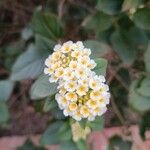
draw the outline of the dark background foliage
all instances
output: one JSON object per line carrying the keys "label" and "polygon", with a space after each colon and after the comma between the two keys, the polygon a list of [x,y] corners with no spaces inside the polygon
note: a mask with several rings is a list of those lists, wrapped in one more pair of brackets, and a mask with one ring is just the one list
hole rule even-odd
{"label": "dark background foliage", "polygon": [[[54,86],[48,87],[47,91],[46,79],[42,76],[44,60],[52,51],[53,46],[57,43],[69,40],[75,41],[80,40],[88,47],[92,49],[92,57],[102,57],[107,59],[108,63],[106,75],[107,81],[110,87],[111,95],[111,102],[109,106],[108,112],[104,115],[105,127],[120,126],[120,125],[129,126],[135,124],[139,125],[142,138],[145,139],[145,131],[149,129],[150,125],[149,115],[150,107],[150,46],[149,42],[150,32],[150,4],[148,0],[60,0],[1,0],[0,3],[0,88],[0,136],[10,135],[43,133],[47,125],[52,122],[57,122],[57,120],[64,120],[64,117],[56,106],[53,95],[55,91]],[[105,74],[106,61],[101,64],[100,73]],[[118,137],[114,137],[114,141],[109,142],[111,143],[124,142]],[[27,144],[32,145],[28,140]],[[101,121],[97,123],[102,125]],[[48,90],[52,91],[49,94]]]}

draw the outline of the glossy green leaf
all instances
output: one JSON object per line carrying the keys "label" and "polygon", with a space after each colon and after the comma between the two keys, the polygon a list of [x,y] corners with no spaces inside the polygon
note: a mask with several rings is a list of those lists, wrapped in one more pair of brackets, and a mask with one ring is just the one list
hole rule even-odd
{"label": "glossy green leaf", "polygon": [[104,54],[108,53],[110,51],[110,47],[107,45],[105,43],[94,40],[86,40],[88,41],[84,41],[84,44],[86,48],[90,48],[91,50],[91,55],[90,56],[91,58],[95,58],[99,57],[104,56]]}
{"label": "glossy green leaf", "polygon": [[94,131],[98,131],[103,129],[104,124],[104,120],[103,117],[96,117],[94,121],[88,122],[87,125],[88,126]]}
{"label": "glossy green leaf", "polygon": [[60,146],[60,150],[78,150],[74,142],[70,140],[71,141],[65,141],[61,142]]}
{"label": "glossy green leaf", "polygon": [[80,127],[84,129],[86,127],[88,120],[86,119],[81,119],[83,120],[79,121]]}
{"label": "glossy green leaf", "polygon": [[116,14],[120,12],[122,6],[123,0],[98,0],[98,2],[96,6],[97,9],[102,11],[107,14],[112,15]]}
{"label": "glossy green leaf", "polygon": [[62,109],[61,111],[57,106],[55,109],[54,107],[51,111],[51,115],[54,116],[52,117],[58,120],[62,120],[67,118],[64,116]]}
{"label": "glossy green leaf", "polygon": [[90,29],[95,31],[96,33],[102,31],[103,31],[109,28],[110,27],[112,22],[111,21],[111,17],[109,15],[105,14],[102,12],[97,12],[96,14],[89,16],[86,18],[83,24],[83,27],[84,25],[86,29]]}
{"label": "glossy green leaf", "polygon": [[148,72],[150,72],[150,42],[148,48],[146,51],[144,57],[145,65],[147,73]]}
{"label": "glossy green leaf", "polygon": [[137,111],[142,113],[146,111],[150,110],[150,98],[148,97],[143,96],[139,94],[137,90],[139,82],[137,79],[135,82],[134,80],[132,84],[131,84],[129,96],[129,103],[133,109],[135,109]]}
{"label": "glossy green leaf", "polygon": [[49,96],[51,96],[57,92],[57,85],[54,83],[50,83],[49,81],[49,77],[47,75],[43,75],[39,77],[32,86],[31,88],[30,95],[33,100],[39,99]]}
{"label": "glossy green leaf", "polygon": [[51,110],[57,106],[57,103],[55,99],[55,96],[50,97],[46,98],[43,109],[44,112],[47,112]]}
{"label": "glossy green leaf", "polygon": [[9,99],[13,89],[14,85],[14,83],[12,81],[8,80],[1,80],[0,83],[0,101],[7,101]]}
{"label": "glossy green leaf", "polygon": [[129,64],[130,64],[134,61],[136,54],[136,50],[132,45],[131,41],[128,39],[128,35],[124,32],[120,31],[122,30],[116,30],[118,31],[114,32],[111,38],[111,41],[114,48],[114,50],[116,50],[118,54],[124,62],[124,63]]}
{"label": "glossy green leaf", "polygon": [[37,48],[40,53],[44,53],[49,54],[53,52],[53,48],[55,44],[52,40],[49,39],[38,34],[35,36],[35,42],[36,50]]}
{"label": "glossy green leaf", "polygon": [[150,99],[150,78],[144,78],[141,82],[139,89],[138,87],[137,90],[138,94],[142,96],[149,97]]}
{"label": "glossy green leaf", "polygon": [[138,27],[143,29],[150,30],[150,18],[149,20],[150,16],[150,9],[148,8],[141,8],[143,9],[139,9],[134,13],[133,20]]}
{"label": "glossy green leaf", "polygon": [[19,81],[25,79],[31,78],[35,78],[41,74],[43,70],[44,64],[45,59],[46,57],[45,53],[41,54],[35,47],[33,44],[31,45],[29,45],[28,50],[23,53],[22,53],[16,61],[12,68],[12,73],[10,79],[14,81]]}
{"label": "glossy green leaf", "polygon": [[34,143],[29,139],[27,139],[23,145],[17,148],[17,150],[47,150],[43,147],[34,145]]}
{"label": "glossy green leaf", "polygon": [[116,51],[125,64],[132,64],[134,61],[139,50],[145,50],[148,46],[148,41],[149,41],[148,37],[145,32],[138,28],[133,26],[128,30],[127,31],[123,28],[118,29],[112,34],[111,38],[111,42],[115,51]]}
{"label": "glossy green leaf", "polygon": [[142,0],[124,0],[122,7],[122,10],[125,11],[132,8],[137,8],[142,2]]}
{"label": "glossy green leaf", "polygon": [[59,136],[61,140],[62,141],[66,141],[71,140],[72,136],[72,133],[71,128],[69,122],[65,122],[61,127],[58,132]]}
{"label": "glossy green leaf", "polygon": [[57,121],[53,123],[48,126],[48,127],[42,135],[40,141],[40,143],[44,145],[47,144],[59,144],[60,142],[60,138],[58,132],[58,131],[61,127],[63,124],[63,122],[61,121]]}
{"label": "glossy green leaf", "polygon": [[9,113],[8,108],[5,102],[0,102],[0,123],[6,123],[4,122],[8,121],[9,117]]}
{"label": "glossy green leaf", "polygon": [[117,136],[115,136],[111,138],[109,142],[109,144],[107,150],[115,150],[116,148],[120,150],[131,150],[132,143],[128,141],[124,141],[121,137]]}
{"label": "glossy green leaf", "polygon": [[96,74],[99,75],[104,75],[105,77],[107,65],[107,60],[103,58],[97,58],[95,59],[94,59],[97,65],[96,66],[93,70],[93,72],[94,70]]}
{"label": "glossy green leaf", "polygon": [[76,143],[78,150],[88,150],[88,147],[86,141],[82,140],[77,141]]}
{"label": "glossy green leaf", "polygon": [[58,38],[62,37],[63,34],[63,30],[62,25],[58,18],[54,15],[47,12],[42,12],[38,11],[34,13],[31,24],[31,27],[34,32],[39,34],[43,36],[56,41]]}
{"label": "glossy green leaf", "polygon": [[23,29],[21,33],[21,35],[22,39],[27,40],[29,40],[33,35],[33,30],[32,32],[31,28],[27,27]]}

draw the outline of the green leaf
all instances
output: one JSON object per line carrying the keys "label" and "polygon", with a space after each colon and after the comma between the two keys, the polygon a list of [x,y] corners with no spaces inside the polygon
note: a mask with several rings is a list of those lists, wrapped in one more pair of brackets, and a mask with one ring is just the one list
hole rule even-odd
{"label": "green leaf", "polygon": [[144,141],[146,137],[145,136],[145,132],[150,129],[150,116],[149,118],[150,114],[150,111],[146,113],[142,116],[141,120],[142,119],[140,123],[140,134],[143,139]]}
{"label": "green leaf", "polygon": [[138,91],[139,95],[143,96],[148,97],[150,98],[150,77],[145,78],[143,79],[139,88],[137,88],[137,93]]}
{"label": "green leaf", "polygon": [[125,63],[130,63],[128,64],[132,63],[135,58],[135,49],[133,49],[130,43],[130,40],[127,39],[127,35],[122,32],[121,30],[118,30],[114,32],[111,37],[111,41],[114,48],[117,52],[118,54],[124,62]]}
{"label": "green leaf", "polygon": [[90,57],[93,58],[97,58],[98,57],[105,56],[103,55],[110,51],[110,47],[107,45],[105,43],[94,40],[87,40],[85,41],[84,42],[85,47],[90,48],[91,49],[91,53]]}
{"label": "green leaf", "polygon": [[102,130],[104,125],[104,121],[103,117],[96,117],[94,121],[88,122],[87,126],[89,127],[94,131]]}
{"label": "green leaf", "polygon": [[38,11],[34,13],[32,20],[31,27],[34,32],[39,34],[43,36],[56,41],[58,38],[62,37],[63,34],[63,30],[62,25],[59,19],[54,15],[47,12],[42,12]]}
{"label": "green leaf", "polygon": [[124,11],[128,10],[132,8],[137,8],[142,2],[142,0],[124,0],[122,8],[123,12]]}
{"label": "green leaf", "polygon": [[94,30],[96,33],[99,32],[103,31],[109,28],[110,28],[111,24],[112,24],[111,19],[111,17],[109,15],[105,14],[102,12],[98,12],[95,14],[87,17],[83,23],[83,27],[84,25],[86,29]]}
{"label": "green leaf", "polygon": [[0,101],[7,101],[9,99],[13,89],[14,85],[14,83],[12,81],[8,80],[1,80],[0,83]]}
{"label": "green leaf", "polygon": [[61,142],[60,146],[60,150],[77,150],[77,148],[74,142],[70,140],[71,141],[65,141]]}
{"label": "green leaf", "polygon": [[56,99],[55,101],[55,96],[50,97],[46,98],[43,109],[44,112],[47,112],[53,109],[54,108],[56,108],[57,104]]}
{"label": "green leaf", "polygon": [[55,43],[51,40],[42,36],[38,34],[35,36],[35,40],[36,50],[37,48],[39,52],[44,53],[42,52],[46,53],[48,52],[52,53],[53,52],[52,48],[53,49]]}
{"label": "green leaf", "polygon": [[0,102],[0,123],[6,123],[4,122],[8,121],[9,117],[9,113],[7,105],[3,102]]}
{"label": "green leaf", "polygon": [[31,28],[27,27],[23,29],[21,33],[21,35],[22,39],[27,40],[28,40],[33,36],[33,32],[32,32]]}
{"label": "green leaf", "polygon": [[114,15],[120,12],[123,1],[124,0],[110,0],[112,1],[108,0],[98,0],[98,2],[96,6],[97,9],[102,11],[107,14],[112,15]]}
{"label": "green leaf", "polygon": [[6,69],[8,69],[10,71],[12,67],[12,66],[16,60],[16,57],[21,53],[25,46],[25,40],[24,42],[21,38],[19,41],[12,42],[9,44],[5,44],[8,45],[4,48],[3,55],[4,55],[6,56],[3,62]]}
{"label": "green leaf", "polygon": [[135,12],[137,13],[134,13],[133,18],[133,20],[138,27],[140,28],[149,30],[150,28],[150,18],[149,20],[150,16],[150,9],[148,8],[141,8],[143,9],[139,9]]}
{"label": "green leaf", "polygon": [[76,142],[76,143],[78,150],[88,150],[87,144],[84,140],[80,140]]}
{"label": "green leaf", "polygon": [[148,36],[145,33],[145,32],[141,30],[136,27],[131,27],[130,29],[126,31],[124,28],[120,28],[115,31],[112,35],[111,38],[111,42],[114,48],[114,49],[118,54],[125,64],[132,64],[134,61],[139,50],[145,50],[147,48],[149,39],[148,40]]}
{"label": "green leaf", "polygon": [[132,146],[131,142],[127,141],[124,141],[121,137],[117,136],[115,136],[111,138],[109,142],[108,149],[106,150],[116,150],[114,149],[123,150],[131,150],[131,146]]}
{"label": "green leaf", "polygon": [[150,73],[150,43],[149,43],[147,51],[145,52],[144,59],[145,63],[146,71]]}
{"label": "green leaf", "polygon": [[46,56],[47,55],[43,54],[39,53],[39,52],[32,43],[25,52],[19,56],[19,57],[16,61],[12,68],[12,73],[10,79],[14,81],[19,81],[25,79],[31,78],[35,78],[41,74],[43,70],[44,63]]}
{"label": "green leaf", "polygon": [[105,77],[107,65],[107,60],[103,58],[97,58],[95,59],[94,59],[97,65],[96,66],[93,70],[93,72],[94,70],[96,74],[100,75],[104,75]]}
{"label": "green leaf", "polygon": [[62,141],[66,141],[71,140],[72,136],[72,132],[70,127],[69,122],[65,122],[61,127],[58,132],[60,140]]}
{"label": "green leaf", "polygon": [[27,139],[25,143],[21,146],[16,149],[19,150],[47,150],[43,147],[33,145],[35,144],[29,139]]}
{"label": "green leaf", "polygon": [[59,120],[66,119],[66,117],[64,115],[62,110],[61,110],[57,107],[51,110],[51,114],[55,119]]}
{"label": "green leaf", "polygon": [[129,103],[133,109],[135,109],[137,111],[142,113],[146,111],[150,110],[150,98],[140,95],[137,90],[139,83],[139,82],[137,79],[135,82],[134,80],[130,87],[129,99]]}
{"label": "green leaf", "polygon": [[58,121],[54,123],[53,123],[50,125],[49,126],[45,131],[41,137],[40,142],[40,143],[44,145],[47,144],[59,144],[60,142],[60,138],[58,132],[58,131],[63,124],[63,122],[62,121]]}
{"label": "green leaf", "polygon": [[35,112],[39,112],[42,113],[43,111],[44,104],[44,100],[37,100],[39,101],[35,101],[34,100],[33,105]]}
{"label": "green leaf", "polygon": [[84,129],[85,129],[86,126],[88,121],[86,120],[88,119],[81,119],[83,120],[79,121],[80,127]]}
{"label": "green leaf", "polygon": [[50,83],[49,81],[49,77],[46,75],[41,75],[35,82],[32,86],[31,89],[30,93],[31,99],[36,100],[34,99],[39,99],[49,96],[51,96],[57,92],[57,85],[54,83]]}

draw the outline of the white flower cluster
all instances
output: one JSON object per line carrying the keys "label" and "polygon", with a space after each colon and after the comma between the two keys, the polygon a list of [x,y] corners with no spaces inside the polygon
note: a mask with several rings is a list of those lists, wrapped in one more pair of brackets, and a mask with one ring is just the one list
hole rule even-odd
{"label": "white flower cluster", "polygon": [[79,41],[75,43],[71,42],[73,41],[69,41],[61,45],[57,45],[54,47],[54,51],[52,55],[51,55],[46,59],[45,64],[47,66],[44,70],[44,73],[50,75],[49,81],[52,82],[58,82],[58,88],[59,92],[57,93],[55,97],[60,109],[62,109],[65,116],[70,116],[76,120],[79,121],[83,118],[87,118],[90,122],[94,120],[96,116],[100,116],[101,115],[107,110],[106,105],[109,104],[110,95],[109,91],[109,87],[105,84],[105,77],[101,75],[97,76],[92,70],[96,65],[95,61],[91,59],[90,58],[91,50],[84,47],[83,43]]}

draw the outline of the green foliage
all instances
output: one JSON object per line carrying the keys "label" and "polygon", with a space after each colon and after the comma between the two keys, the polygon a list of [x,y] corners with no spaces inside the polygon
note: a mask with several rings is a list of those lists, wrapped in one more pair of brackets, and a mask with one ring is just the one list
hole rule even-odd
{"label": "green foliage", "polygon": [[71,128],[69,122],[65,122],[61,127],[58,132],[59,136],[59,137],[61,140],[62,141],[68,141],[72,139],[72,133]]}
{"label": "green foliage", "polygon": [[54,15],[46,12],[36,11],[34,14],[31,24],[31,27],[34,32],[48,38],[52,40],[56,40],[55,41],[59,38],[62,37],[63,34],[63,30],[62,25],[58,18]]}
{"label": "green foliage", "polygon": [[145,52],[145,56],[144,60],[145,60],[146,71],[150,73],[150,43],[149,43],[147,51]]}
{"label": "green foliage", "polygon": [[48,96],[51,96],[57,92],[57,87],[55,83],[51,83],[50,85],[49,81],[49,77],[45,75],[41,75],[36,82],[32,85],[30,93],[32,99],[36,99],[34,100],[44,98]]}
{"label": "green foliage", "polygon": [[107,60],[102,58],[96,58],[95,61],[97,65],[96,66],[93,70],[96,74],[100,75],[104,75],[105,77],[107,65]]}
{"label": "green foliage", "polygon": [[140,87],[137,88],[137,91],[139,95],[146,97],[150,97],[150,90],[149,92],[150,86],[150,77],[146,78],[144,78],[140,84]]}
{"label": "green foliage", "polygon": [[133,19],[136,25],[140,28],[150,30],[150,18],[149,20],[150,16],[150,9],[148,8],[144,8],[142,9],[138,9],[135,14],[134,13]]}
{"label": "green foliage", "polygon": [[132,8],[137,8],[142,2],[142,0],[124,0],[122,7],[123,12],[124,11],[128,10]]}
{"label": "green foliage", "polygon": [[[61,111],[58,107],[53,108],[51,111],[51,115],[54,117],[52,118],[59,120],[63,120],[67,118],[64,116],[62,109]],[[57,104],[57,106],[58,106],[58,105]]]}
{"label": "green foliage", "polygon": [[37,146],[36,147],[30,139],[27,139],[29,140],[25,140],[27,141],[21,146],[16,149],[18,150],[47,150],[43,147]]}
{"label": "green foliage", "polygon": [[9,117],[9,113],[7,105],[3,102],[0,102],[0,123],[6,123],[4,122],[8,121]]}
{"label": "green foliage", "polygon": [[127,141],[124,141],[121,137],[117,136],[115,136],[111,138],[109,144],[108,149],[106,150],[115,150],[117,148],[123,150],[131,150],[131,146],[132,146],[131,142]]}
{"label": "green foliage", "polygon": [[82,129],[83,127],[83,130],[86,126],[88,122],[87,119],[81,119],[83,120],[79,121],[79,123]]}
{"label": "green foliage", "polygon": [[71,140],[69,141],[65,141],[61,142],[60,146],[60,150],[77,150],[76,144],[72,141]]}
{"label": "green foliage", "polygon": [[135,59],[139,49],[147,47],[148,41],[147,37],[144,32],[139,29],[138,29],[135,27],[131,27],[127,32],[125,29],[121,28],[117,30],[112,34],[111,39],[112,44],[114,48],[120,57],[124,62],[126,64],[132,64]]}
{"label": "green foliage", "polygon": [[[145,89],[145,85],[143,85],[143,82],[141,83],[140,84],[141,80],[138,81],[138,80],[135,81],[133,81],[130,88],[129,101],[130,105],[136,110],[142,113],[146,112],[146,111],[150,110],[150,97],[145,96],[146,93],[147,95],[147,91],[142,91],[144,92],[142,96],[139,92],[141,92],[144,87]],[[147,80],[149,79],[145,79],[143,80]]]}
{"label": "green foliage", "polygon": [[87,125],[88,126],[94,131],[102,130],[104,126],[104,121],[103,117],[96,117],[94,121],[88,122]]}
{"label": "green foliage", "polygon": [[14,85],[14,83],[12,81],[8,80],[1,80],[0,83],[0,101],[7,101],[9,99],[13,89]]}
{"label": "green foliage", "polygon": [[60,139],[58,131],[59,131],[63,124],[63,122],[61,121],[57,121],[55,122],[48,126],[48,127],[45,131],[41,137],[40,142],[42,144],[56,144],[60,143]]}
{"label": "green foliage", "polygon": [[110,47],[106,44],[102,42],[100,42],[96,40],[88,40],[84,41],[85,48],[86,47],[91,49],[91,56],[90,54],[91,58],[95,58],[104,56],[104,54],[108,53],[110,51]]}
{"label": "green foliage", "polygon": [[96,7],[97,9],[102,11],[107,14],[112,15],[114,15],[120,12],[122,3],[123,3],[123,0],[110,0],[112,1],[108,0],[98,0],[97,6]]}
{"label": "green foliage", "polygon": [[46,98],[43,109],[44,112],[47,112],[53,109],[54,108],[56,108],[57,104],[57,102],[55,100],[55,96],[51,96],[51,97]]}
{"label": "green foliage", "polygon": [[33,33],[30,27],[26,26],[28,27],[26,27],[22,30],[21,35],[22,39],[27,40],[29,40],[33,35]]}
{"label": "green foliage", "polygon": [[[106,75],[106,70],[112,96],[116,105],[126,119],[126,111],[129,106],[138,113],[137,114],[140,120],[140,133],[143,139],[145,138],[145,132],[150,126],[149,122],[150,98],[150,44],[148,45],[149,40],[150,20],[150,12],[148,0],[96,0],[92,1],[88,0],[89,1],[72,2],[74,1],[65,1],[65,5],[55,1],[42,3],[42,10],[39,8],[33,10],[33,15],[30,22],[26,25],[24,29],[20,32],[21,36],[15,33],[14,40],[20,39],[5,46],[0,49],[0,66],[2,66],[2,73],[0,73],[1,80],[0,83],[0,123],[5,123],[9,118],[9,111],[6,102],[10,97],[14,86],[15,81],[20,81],[29,79],[33,79],[36,81],[31,85],[30,96],[32,100],[42,100],[32,102],[36,111],[41,111],[41,107],[44,112],[48,112],[51,116],[52,121],[41,137],[41,144],[60,144],[61,150],[87,150],[87,144],[82,140],[76,143],[72,141],[72,137],[71,128],[67,117],[63,116],[63,111],[59,109],[56,101],[55,100],[55,95],[57,92],[57,85],[48,83],[49,77],[45,75],[41,75],[43,71],[45,58],[53,52],[53,48],[55,44],[64,42],[70,39],[74,41],[78,39],[83,40],[85,47],[90,48],[92,52],[91,56],[97,64],[96,68],[92,70],[99,75]],[[120,138],[122,137],[115,136],[111,139],[108,148],[110,150],[118,148],[122,150],[127,150],[131,149],[131,143]],[[90,122],[84,119],[79,122],[82,127],[89,126],[94,132],[103,129],[104,125],[104,121],[103,117],[97,117],[94,121]],[[18,149],[22,150],[27,149],[35,150],[40,148],[35,146],[28,140],[23,146]],[[116,116],[113,116],[110,126],[116,125],[120,124]],[[14,93],[20,91],[18,88],[21,84],[15,86]],[[129,124],[133,123],[131,114],[131,118],[127,119]],[[3,41],[7,43],[4,37]],[[3,32],[1,36],[3,39]],[[107,71],[107,65],[109,66]],[[16,59],[19,54],[20,56]],[[110,121],[108,117],[108,122]]]}
{"label": "green foliage", "polygon": [[19,57],[16,61],[12,68],[12,73],[10,79],[14,81],[19,81],[25,79],[31,78],[35,78],[41,74],[43,70],[44,61],[46,57],[44,57],[46,56],[40,53],[39,52],[33,44],[31,44],[25,52],[19,56]]}
{"label": "green foliage", "polygon": [[41,54],[45,53],[43,54],[47,55],[49,55],[47,54],[52,53],[53,45],[54,47],[54,42],[51,40],[43,36],[36,34],[35,37],[35,44],[36,48],[40,53]]}
{"label": "green foliage", "polygon": [[96,14],[88,16],[85,20],[84,24],[83,25],[88,29],[94,30],[94,31],[98,32],[103,31],[109,28],[110,28],[111,24],[111,17],[109,15],[105,14],[102,12],[97,12]]}
{"label": "green foliage", "polygon": [[84,140],[80,140],[76,142],[76,147],[77,145],[78,150],[87,150],[88,148],[87,144]]}

